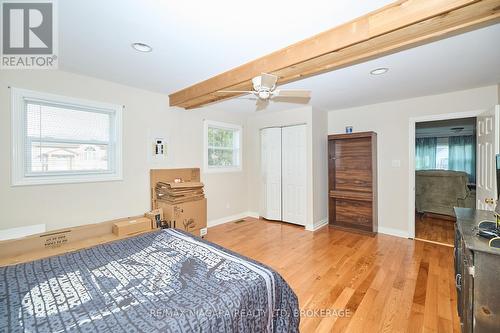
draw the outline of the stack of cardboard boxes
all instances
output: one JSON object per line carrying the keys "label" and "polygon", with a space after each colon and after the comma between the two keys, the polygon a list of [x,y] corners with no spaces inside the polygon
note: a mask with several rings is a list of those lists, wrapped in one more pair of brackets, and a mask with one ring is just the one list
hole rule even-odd
{"label": "stack of cardboard boxes", "polygon": [[204,195],[203,185],[200,181],[200,172],[199,168],[191,168],[187,169],[159,169],[151,170],[150,174],[151,182],[152,209],[161,209],[163,214],[163,219],[172,227],[187,231],[197,236],[203,236],[206,234],[207,218],[207,206],[206,199]]}
{"label": "stack of cardboard boxes", "polygon": [[177,182],[159,182],[156,184],[155,191],[158,201],[160,201],[171,204],[178,204],[193,201],[200,200],[204,198],[203,183],[199,182],[183,182],[179,181]]}

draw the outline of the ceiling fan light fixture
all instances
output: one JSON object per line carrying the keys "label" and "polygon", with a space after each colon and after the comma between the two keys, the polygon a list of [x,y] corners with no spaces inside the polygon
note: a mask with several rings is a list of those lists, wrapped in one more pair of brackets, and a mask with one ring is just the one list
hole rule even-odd
{"label": "ceiling fan light fixture", "polygon": [[371,76],[372,75],[382,75],[388,72],[389,70],[389,68],[377,68],[370,71]]}
{"label": "ceiling fan light fixture", "polygon": [[[233,95],[250,94],[257,98],[262,107],[262,102],[267,103],[275,97],[284,98],[292,98],[304,100],[308,102],[311,92],[307,90],[303,90],[277,89],[277,85],[278,77],[275,75],[263,73],[259,76],[255,77],[251,80],[253,85],[253,90],[221,90],[217,91],[217,94],[229,94]],[[274,100],[278,102],[278,99]]]}
{"label": "ceiling fan light fixture", "polygon": [[270,98],[271,93],[269,93],[271,92],[266,90],[262,90],[258,92],[258,97],[261,99],[265,100],[269,98]]}
{"label": "ceiling fan light fixture", "polygon": [[148,52],[152,52],[152,47],[147,44],[139,42],[137,42],[131,44],[132,48],[139,52],[148,53]]}

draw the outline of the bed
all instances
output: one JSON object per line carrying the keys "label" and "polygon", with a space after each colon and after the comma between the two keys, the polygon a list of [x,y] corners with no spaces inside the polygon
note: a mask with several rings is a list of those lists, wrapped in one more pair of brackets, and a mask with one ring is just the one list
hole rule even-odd
{"label": "bed", "polygon": [[300,319],[297,298],[293,291],[280,275],[268,267],[209,242],[175,229],[166,229],[65,254],[16,265],[0,267],[0,332],[61,332],[65,331],[106,332],[297,332]]}

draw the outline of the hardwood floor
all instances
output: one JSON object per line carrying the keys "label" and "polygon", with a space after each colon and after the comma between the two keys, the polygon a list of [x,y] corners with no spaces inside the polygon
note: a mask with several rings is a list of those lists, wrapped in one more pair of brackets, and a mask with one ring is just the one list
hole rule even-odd
{"label": "hardwood floor", "polygon": [[[286,279],[298,296],[301,310],[308,315],[301,317],[300,332],[459,332],[459,321],[456,309],[456,295],[453,270],[453,249],[448,247],[379,234],[373,237],[333,229],[326,227],[314,232],[308,232],[297,226],[248,218],[245,222],[224,224],[209,229],[206,239],[264,263],[276,270]],[[346,309],[345,316],[323,316],[312,313],[313,309]]]}
{"label": "hardwood floor", "polygon": [[424,215],[422,219],[419,215],[416,215],[415,220],[415,238],[426,240],[433,242],[441,243],[453,246],[454,243],[455,221],[449,219],[445,219],[434,216],[430,216]]}

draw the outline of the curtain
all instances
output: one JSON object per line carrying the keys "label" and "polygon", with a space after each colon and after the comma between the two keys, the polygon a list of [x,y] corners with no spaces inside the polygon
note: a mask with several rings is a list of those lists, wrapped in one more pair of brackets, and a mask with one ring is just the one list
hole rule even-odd
{"label": "curtain", "polygon": [[476,162],[475,158],[476,152],[476,139],[474,135],[470,136],[455,136],[449,137],[449,158],[448,162],[450,170],[460,171],[464,171],[468,174],[470,183],[475,183],[476,173]]}
{"label": "curtain", "polygon": [[416,170],[436,169],[436,158],[437,138],[433,137],[427,138],[416,138]]}

